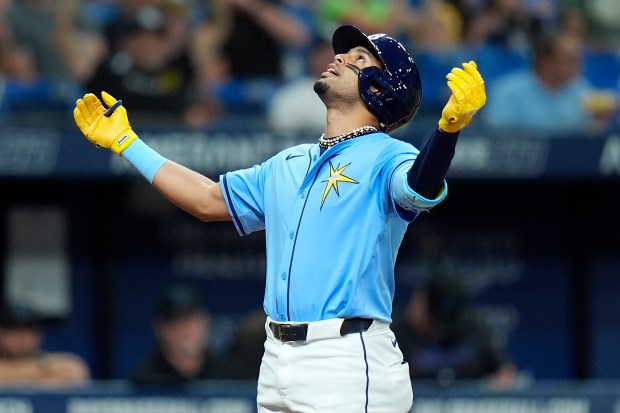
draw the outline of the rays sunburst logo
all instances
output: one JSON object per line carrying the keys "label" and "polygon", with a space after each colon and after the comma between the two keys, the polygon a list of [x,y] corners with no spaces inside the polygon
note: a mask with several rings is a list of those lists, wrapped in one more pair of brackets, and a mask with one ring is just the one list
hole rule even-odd
{"label": "rays sunburst logo", "polygon": [[321,202],[321,210],[327,197],[331,191],[333,189],[337,196],[339,196],[339,182],[357,184],[359,184],[359,182],[345,175],[344,176],[344,171],[348,168],[351,163],[350,162],[342,167],[341,168],[339,163],[335,168],[329,160],[329,176],[322,181],[320,181],[326,183]]}

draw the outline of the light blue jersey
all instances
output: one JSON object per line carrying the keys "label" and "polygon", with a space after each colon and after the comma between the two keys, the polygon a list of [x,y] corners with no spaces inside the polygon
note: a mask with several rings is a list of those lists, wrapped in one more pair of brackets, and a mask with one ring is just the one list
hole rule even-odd
{"label": "light blue jersey", "polygon": [[267,267],[264,310],[275,321],[308,322],[341,317],[363,317],[390,323],[394,288],[394,266],[398,250],[409,222],[418,213],[400,214],[390,192],[392,176],[399,166],[412,163],[419,151],[410,144],[394,139],[383,133],[373,133],[340,143],[321,154],[318,144],[299,145],[285,150],[258,166],[225,174],[221,178],[222,190],[235,226],[241,235],[266,229]]}

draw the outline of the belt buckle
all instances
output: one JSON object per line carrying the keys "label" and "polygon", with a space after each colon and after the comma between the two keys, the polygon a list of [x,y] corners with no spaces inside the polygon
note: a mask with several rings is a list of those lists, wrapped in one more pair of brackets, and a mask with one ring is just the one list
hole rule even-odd
{"label": "belt buckle", "polygon": [[277,336],[276,338],[281,341],[285,341],[283,339],[285,335],[284,329],[285,330],[293,326],[293,324],[289,323],[283,323],[281,324],[279,323],[274,325],[276,325]]}

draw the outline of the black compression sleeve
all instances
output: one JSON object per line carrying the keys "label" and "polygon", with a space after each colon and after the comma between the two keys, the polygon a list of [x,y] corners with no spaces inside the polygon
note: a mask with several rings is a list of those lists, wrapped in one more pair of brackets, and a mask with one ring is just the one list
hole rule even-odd
{"label": "black compression sleeve", "polygon": [[426,198],[431,199],[435,198],[444,181],[454,155],[459,132],[453,133],[446,133],[437,128],[433,134],[424,145],[408,173],[408,181],[409,187],[419,194]]}

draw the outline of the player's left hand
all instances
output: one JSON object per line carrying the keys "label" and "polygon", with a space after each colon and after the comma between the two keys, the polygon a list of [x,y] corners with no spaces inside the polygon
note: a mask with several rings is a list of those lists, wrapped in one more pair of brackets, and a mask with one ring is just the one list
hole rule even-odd
{"label": "player's left hand", "polygon": [[455,67],[446,77],[448,81],[447,83],[452,92],[450,99],[443,109],[441,118],[438,125],[441,130],[445,132],[452,133],[458,132],[467,126],[471,121],[476,113],[486,102],[486,97],[484,81],[473,60],[467,63],[463,63],[463,69]]}

